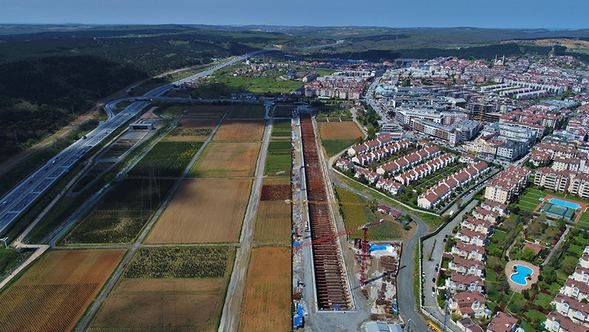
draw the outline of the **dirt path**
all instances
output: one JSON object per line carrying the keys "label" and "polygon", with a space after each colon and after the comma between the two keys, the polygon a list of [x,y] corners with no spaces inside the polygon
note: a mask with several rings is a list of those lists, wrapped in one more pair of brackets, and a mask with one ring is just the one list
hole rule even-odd
{"label": "dirt path", "polygon": [[233,331],[237,331],[239,326],[239,320],[241,312],[241,306],[245,287],[246,275],[249,264],[257,211],[260,199],[266,158],[272,130],[272,121],[268,117],[268,108],[266,114],[266,124],[259,156],[256,167],[254,183],[253,182],[249,201],[244,219],[240,242],[240,246],[237,251],[231,278],[228,287],[219,327],[218,332]]}

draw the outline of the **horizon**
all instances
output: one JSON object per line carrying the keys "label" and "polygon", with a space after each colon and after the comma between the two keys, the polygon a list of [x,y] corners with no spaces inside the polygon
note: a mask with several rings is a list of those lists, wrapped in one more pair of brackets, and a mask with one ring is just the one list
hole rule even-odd
{"label": "horizon", "polygon": [[553,28],[537,26],[523,27],[490,27],[468,26],[395,26],[373,25],[289,25],[267,24],[217,24],[195,23],[95,23],[73,22],[57,22],[53,23],[39,22],[0,22],[0,26],[12,25],[33,26],[76,26],[80,27],[85,26],[93,27],[106,26],[111,26],[115,27],[120,26],[184,26],[207,27],[230,27],[237,28],[260,27],[287,28],[358,28],[409,29],[466,29],[489,30],[534,30],[557,31],[570,31],[589,30],[589,24],[585,27],[579,27],[569,28],[565,27],[559,28]]}
{"label": "horizon", "polygon": [[168,24],[238,26],[256,25],[260,26],[309,27],[366,27],[401,28],[446,28],[467,27],[489,29],[532,29],[575,30],[589,28],[585,14],[589,11],[589,2],[578,0],[563,0],[557,5],[542,3],[532,0],[522,0],[515,2],[507,0],[497,0],[492,3],[474,3],[469,0],[450,0],[443,3],[430,0],[415,0],[410,3],[398,3],[388,0],[374,0],[366,4],[359,4],[355,2],[326,0],[321,2],[302,0],[296,3],[278,3],[268,0],[254,0],[247,2],[237,2],[233,0],[200,0],[196,2],[181,0],[170,0],[164,5],[151,1],[128,0],[123,2],[112,0],[95,1],[56,0],[50,3],[40,0],[6,0],[0,15],[0,21],[4,24],[50,25],[57,24],[106,25],[157,25]]}

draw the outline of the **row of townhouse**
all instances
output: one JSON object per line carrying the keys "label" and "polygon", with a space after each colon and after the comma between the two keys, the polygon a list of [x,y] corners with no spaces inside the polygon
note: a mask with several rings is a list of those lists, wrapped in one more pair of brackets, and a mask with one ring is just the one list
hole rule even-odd
{"label": "row of townhouse", "polygon": [[489,170],[487,162],[480,161],[472,164],[451,175],[438,183],[429,189],[424,193],[418,197],[418,207],[426,209],[432,209],[450,197],[453,192],[477,179]]}
{"label": "row of townhouse", "polygon": [[[456,242],[450,250],[452,260],[448,265],[448,269],[452,272],[450,277],[445,280],[445,286],[453,295],[449,302],[451,310],[462,317],[457,323],[462,326],[469,326],[467,330],[476,331],[484,331],[481,327],[471,320],[475,318],[482,319],[490,319],[491,312],[486,306],[486,302],[484,285],[485,281],[484,276],[486,253],[485,247],[488,238],[493,231],[495,225],[504,217],[508,216],[507,203],[486,199],[461,221],[460,228],[455,235]],[[504,313],[499,311],[495,314],[486,328],[486,332],[506,332],[521,331],[517,325],[518,319],[512,315]],[[500,172],[494,178],[502,176]]]}
{"label": "row of townhouse", "polygon": [[551,332],[566,332],[589,331],[589,305],[588,301],[589,297],[589,245],[584,250],[583,254],[580,258],[575,271],[569,277],[564,285],[556,296],[552,303],[556,309],[548,315],[544,324],[546,329]]}
{"label": "row of townhouse", "polygon": [[589,198],[589,174],[584,173],[559,170],[555,170],[548,167],[544,167],[535,170],[534,179],[534,184],[538,186],[556,191],[569,193],[584,198]]}
{"label": "row of townhouse", "polygon": [[[488,237],[493,231],[494,225],[499,222],[499,218],[507,215],[507,205],[493,201],[486,200],[460,222],[460,228],[455,235],[456,242],[448,253],[452,258],[448,265],[451,275],[445,281],[445,286],[453,295],[450,301],[450,307],[453,312],[464,318],[489,318],[491,313],[485,305],[486,301],[484,294],[484,276],[486,253],[485,247]],[[500,327],[510,322],[513,327],[517,323],[501,315],[494,317],[486,331],[501,331]]]}
{"label": "row of townhouse", "polygon": [[[365,141],[365,142],[351,146],[347,151],[347,154],[352,157],[358,154],[367,153],[393,144],[403,142],[398,140],[401,138],[398,134],[383,134],[379,135],[374,139]],[[408,143],[408,141],[403,141]]]}
{"label": "row of townhouse", "polygon": [[381,176],[375,172],[369,169],[358,166],[353,169],[355,170],[354,177],[358,179],[364,179],[368,184],[388,193],[393,196],[399,194],[403,190],[404,186],[400,183],[392,179],[387,179]]}
{"label": "row of townhouse", "polygon": [[391,174],[396,174],[406,170],[429,159],[436,157],[442,153],[439,147],[435,146],[429,146],[396,159],[386,163],[377,168],[376,172],[380,175]]}
{"label": "row of townhouse", "polygon": [[[492,201],[484,201],[472,213],[461,221],[460,228],[455,235],[456,242],[448,254],[452,259],[447,266],[451,274],[445,281],[445,286],[453,296],[450,300],[450,309],[461,317],[480,318],[489,318],[490,312],[485,305],[486,301],[484,294],[484,278],[486,251],[485,246],[488,236],[493,232],[493,227],[499,220],[499,216],[505,216],[507,212],[506,206]],[[480,216],[493,215],[489,220]]]}
{"label": "row of townhouse", "polygon": [[388,143],[376,149],[367,152],[357,153],[352,157],[351,161],[356,164],[364,166],[370,165],[372,163],[379,161],[399,152],[407,149],[413,145],[410,141],[404,140],[396,142]]}
{"label": "row of townhouse", "polygon": [[524,167],[520,167],[512,165],[499,173],[499,175],[492,178],[487,184],[485,190],[485,197],[486,199],[504,204],[510,201],[521,193],[525,186],[532,171]]}
{"label": "row of townhouse", "polygon": [[440,156],[426,162],[426,163],[419,165],[414,168],[404,172],[396,176],[395,179],[396,180],[404,185],[408,185],[413,182],[428,176],[437,171],[453,163],[457,158],[455,155],[446,153]]}

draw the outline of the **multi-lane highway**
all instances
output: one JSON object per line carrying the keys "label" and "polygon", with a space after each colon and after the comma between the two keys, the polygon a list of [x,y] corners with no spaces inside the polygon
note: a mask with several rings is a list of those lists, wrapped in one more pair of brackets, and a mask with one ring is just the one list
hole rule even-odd
{"label": "multi-lane highway", "polygon": [[114,109],[118,100],[113,101],[104,106],[108,116],[107,120],[103,122],[95,129],[56,155],[44,165],[35,171],[0,199],[0,235],[3,235],[14,222],[42,195],[77,163],[85,157],[93,147],[99,144],[114,131],[135,117],[150,105],[152,99],[164,96],[169,91],[184,84],[195,81],[211,74],[220,69],[234,64],[262,52],[258,51],[235,57],[188,77],[156,88],[148,92],[131,104],[118,114],[114,115]]}

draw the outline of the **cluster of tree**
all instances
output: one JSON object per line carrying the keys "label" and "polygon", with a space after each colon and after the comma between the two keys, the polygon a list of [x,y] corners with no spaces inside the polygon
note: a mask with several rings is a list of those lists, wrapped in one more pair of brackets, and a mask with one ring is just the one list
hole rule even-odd
{"label": "cluster of tree", "polygon": [[[0,158],[4,159],[22,150],[42,138],[55,132],[78,115],[88,111],[97,100],[113,93],[138,80],[145,78],[146,74],[133,68],[94,57],[84,56],[72,56],[68,57],[52,57],[0,64]],[[89,122],[85,127],[90,130],[89,125],[97,125]]]}

